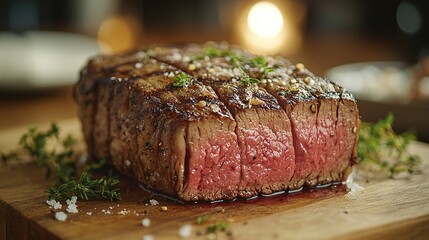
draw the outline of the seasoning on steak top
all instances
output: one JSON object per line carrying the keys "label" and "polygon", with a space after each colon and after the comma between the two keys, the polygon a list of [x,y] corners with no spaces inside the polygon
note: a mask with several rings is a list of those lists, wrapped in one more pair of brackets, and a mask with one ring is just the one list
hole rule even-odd
{"label": "seasoning on steak top", "polygon": [[136,178],[147,187],[186,201],[228,199],[272,193],[283,190],[292,190],[345,180],[347,170],[355,163],[359,121],[356,103],[352,95],[336,84],[316,76],[301,64],[294,65],[280,57],[258,56],[226,43],[207,43],[202,45],[163,46],[117,55],[93,57],[82,71],[80,80],[75,87],[75,98],[79,106],[79,113],[89,154],[94,158],[107,157],[117,169]]}

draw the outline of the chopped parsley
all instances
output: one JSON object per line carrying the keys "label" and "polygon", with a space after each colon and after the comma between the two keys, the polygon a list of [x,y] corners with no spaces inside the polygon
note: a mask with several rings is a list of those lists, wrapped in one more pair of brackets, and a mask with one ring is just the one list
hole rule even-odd
{"label": "chopped parsley", "polygon": [[[195,61],[203,59],[207,56],[208,57],[224,57],[227,62],[231,64],[233,68],[236,68],[240,70],[242,74],[240,81],[248,85],[252,84],[256,84],[260,81],[258,79],[250,77],[244,70],[244,58],[236,54],[229,50],[224,50],[212,47],[210,47],[206,49],[206,51],[201,55],[197,55],[192,58],[194,62]],[[267,73],[273,69],[265,68],[267,69],[263,71],[267,71]]]}
{"label": "chopped parsley", "polygon": [[209,233],[217,233],[219,231],[225,232],[226,231],[229,229],[229,225],[224,221],[217,221],[217,222],[208,226],[207,225],[206,232]]}
{"label": "chopped parsley", "polygon": [[181,72],[181,73],[173,77],[173,79],[175,82],[173,84],[174,87],[187,87],[192,84],[193,78],[189,75],[188,75],[183,72]]}
{"label": "chopped parsley", "polygon": [[256,84],[260,81],[258,79],[250,77],[247,75],[245,76],[244,76],[239,80],[242,82],[246,84],[247,85],[252,84]]}
{"label": "chopped parsley", "polygon": [[196,220],[197,225],[198,224],[202,224],[206,222],[209,218],[209,216],[207,215],[201,215],[203,216],[198,216]]}
{"label": "chopped parsley", "polygon": [[266,59],[264,57],[260,56],[257,57],[253,58],[249,61],[252,66],[260,68],[262,71],[262,78],[265,78],[269,72],[271,72],[275,69],[268,67],[268,63]]}

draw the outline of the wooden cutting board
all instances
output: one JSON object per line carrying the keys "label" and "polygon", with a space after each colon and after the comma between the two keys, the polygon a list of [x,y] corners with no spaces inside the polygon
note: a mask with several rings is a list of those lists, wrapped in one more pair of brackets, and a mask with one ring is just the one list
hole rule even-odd
{"label": "wooden cutting board", "polygon": [[[412,151],[423,158],[423,173],[403,179],[385,179],[358,184],[364,186],[364,190],[353,195],[345,193],[344,187],[321,189],[294,195],[282,195],[226,203],[180,204],[145,192],[132,180],[122,176],[121,185],[123,199],[117,202],[103,201],[77,201],[79,214],[68,214],[68,219],[64,222],[57,221],[46,203],[47,195],[43,192],[50,186],[50,182],[44,179],[44,171],[35,167],[30,163],[12,166],[0,166],[0,239],[141,239],[145,235],[151,234],[155,239],[179,239],[179,228],[185,224],[192,224],[192,236],[188,239],[206,239],[214,236],[205,234],[207,226],[219,220],[229,222],[229,233],[221,232],[217,234],[217,239],[365,239],[429,239],[429,145],[417,142],[412,145]],[[4,151],[13,148],[26,127],[0,131],[0,150]],[[76,119],[58,123],[61,130],[80,136],[80,125]],[[196,224],[196,217],[208,214],[209,220],[201,225]],[[155,206],[145,205],[145,199],[157,199],[160,204]],[[151,220],[151,225],[145,229],[140,222],[145,216]],[[166,206],[168,211],[161,211],[160,206]],[[48,127],[48,123],[39,127]],[[63,211],[66,205],[63,201]]]}

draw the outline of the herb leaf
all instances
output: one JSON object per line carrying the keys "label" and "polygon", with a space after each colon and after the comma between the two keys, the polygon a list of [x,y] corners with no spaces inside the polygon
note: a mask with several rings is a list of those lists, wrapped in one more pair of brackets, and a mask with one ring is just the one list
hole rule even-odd
{"label": "herb leaf", "polygon": [[[243,66],[244,62],[243,57],[236,54],[230,50],[226,50],[213,47],[208,47],[203,54],[194,56],[192,59],[193,62],[203,59],[207,57],[224,57],[227,62],[232,65],[232,68],[236,68],[240,70],[241,74],[240,81],[248,85],[252,84],[256,84],[260,81],[258,79],[250,77],[245,71]],[[264,66],[263,75],[264,76],[269,72],[273,71],[273,69],[267,67],[267,63],[264,57],[256,57],[250,60],[250,64],[256,66]]]}
{"label": "herb leaf", "polygon": [[245,76],[239,80],[246,84],[256,84],[260,81],[258,79],[249,77],[250,76]]}
{"label": "herb leaf", "polygon": [[264,57],[260,56],[257,57],[253,58],[249,61],[251,65],[255,67],[259,67],[261,69],[262,73],[262,78],[265,78],[269,72],[275,71],[273,70],[275,69],[268,67],[268,62]]}
{"label": "herb leaf", "polygon": [[196,220],[197,225],[198,224],[202,224],[206,222],[209,218],[209,216],[207,215],[201,215],[203,216],[198,216]]}
{"label": "herb leaf", "polygon": [[410,133],[405,133],[398,135],[393,131],[392,127],[394,119],[393,114],[389,113],[386,118],[372,124],[368,123],[362,123],[359,135],[358,149],[357,150],[358,161],[363,164],[374,165],[379,167],[383,171],[389,172],[392,177],[397,174],[402,172],[406,172],[410,174],[417,172],[420,161],[419,157],[408,152],[408,147],[411,142],[416,139],[415,135]]}
{"label": "herb leaf", "polygon": [[210,225],[206,228],[206,232],[209,233],[217,233],[218,231],[222,231],[224,232],[228,230],[229,226],[226,222],[222,221],[219,221],[215,223]]}
{"label": "herb leaf", "polygon": [[109,177],[105,176],[99,179],[94,178],[91,174],[86,171],[83,171],[78,180],[71,180],[57,186],[58,187],[53,187],[46,191],[49,193],[49,199],[56,199],[54,200],[63,199],[67,199],[72,197],[70,196],[77,196],[81,199],[87,200],[95,198],[102,198],[112,200],[121,200],[120,189],[116,186],[119,184],[119,180]]}
{"label": "herb leaf", "polygon": [[183,72],[179,73],[181,74],[174,76],[173,79],[175,82],[173,84],[174,87],[187,87],[192,84],[193,79],[192,77],[188,75]]}

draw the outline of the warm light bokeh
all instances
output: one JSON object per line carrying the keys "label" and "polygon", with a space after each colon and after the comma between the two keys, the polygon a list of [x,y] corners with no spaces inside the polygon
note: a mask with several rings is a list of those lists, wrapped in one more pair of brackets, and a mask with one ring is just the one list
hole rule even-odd
{"label": "warm light bokeh", "polygon": [[277,6],[271,3],[267,2],[259,2],[252,7],[249,12],[247,19],[248,26],[252,33],[262,38],[271,38],[276,36],[281,33],[283,26],[283,18],[282,14]]}
{"label": "warm light bokeh", "polygon": [[238,7],[238,16],[236,28],[241,44],[245,45],[248,49],[256,53],[265,54],[280,54],[289,56],[297,52],[300,48],[302,44],[302,36],[301,27],[303,16],[305,12],[302,7],[302,4],[292,1],[262,1],[260,2],[253,2],[244,4]]}
{"label": "warm light bokeh", "polygon": [[129,50],[135,48],[138,44],[138,39],[140,31],[140,24],[132,18],[129,17],[127,18],[119,16],[113,16],[103,21],[98,31],[98,41],[100,45],[102,52],[107,53],[114,53]]}

